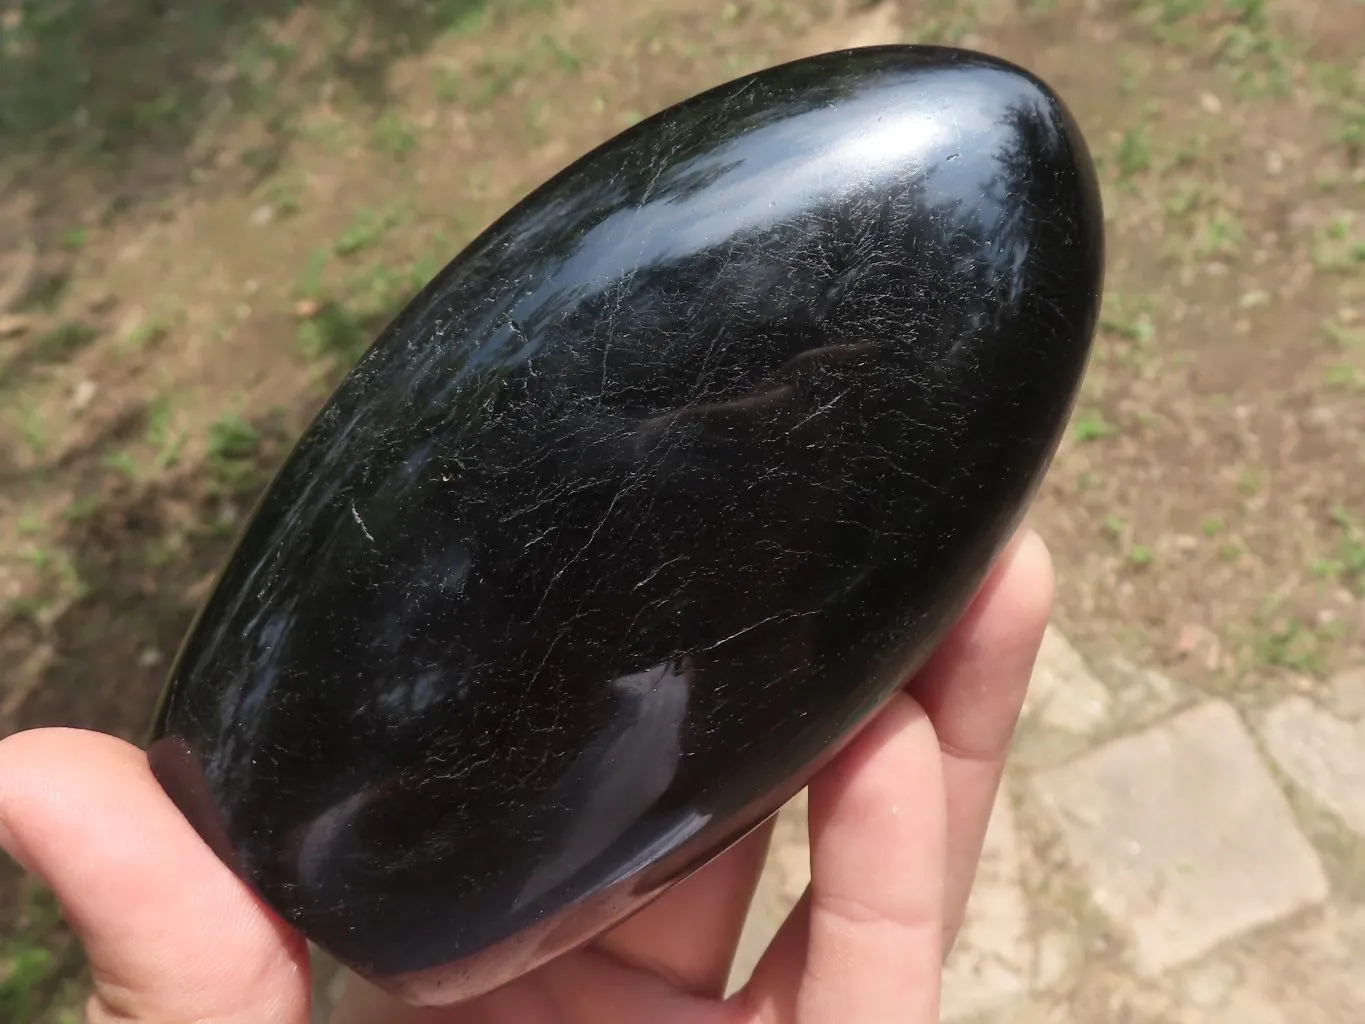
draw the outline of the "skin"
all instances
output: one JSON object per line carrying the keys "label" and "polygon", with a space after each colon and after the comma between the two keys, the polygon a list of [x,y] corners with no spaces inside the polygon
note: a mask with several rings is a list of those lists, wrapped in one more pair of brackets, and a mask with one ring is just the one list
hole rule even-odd
{"label": "skin", "polygon": [[[591,944],[471,1003],[440,1009],[408,1008],[354,978],[333,1024],[938,1024],[942,962],[960,925],[1007,752],[1051,607],[1054,575],[1046,548],[1035,534],[1023,531],[1007,549],[965,614],[928,664],[809,785],[812,882],[758,965],[750,983],[727,1000],[722,998],[731,961],[766,852],[771,826],[758,831],[638,914]],[[310,973],[306,944],[270,912],[215,858],[156,785],[141,749],[103,733],[39,728],[0,740],[0,845],[54,890],[93,965],[94,990],[87,1010],[92,1024],[306,1024]]]}

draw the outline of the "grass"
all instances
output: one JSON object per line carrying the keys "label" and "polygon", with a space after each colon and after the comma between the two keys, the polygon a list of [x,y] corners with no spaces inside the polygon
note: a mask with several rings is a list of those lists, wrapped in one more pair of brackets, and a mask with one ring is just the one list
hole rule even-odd
{"label": "grass", "polygon": [[75,558],[69,550],[50,538],[31,538],[18,553],[21,561],[32,571],[33,585],[26,591],[8,601],[9,610],[14,614],[42,624],[50,623],[57,612],[87,597],[91,591],[89,583],[82,575]]}
{"label": "grass", "polygon": [[118,341],[119,350],[124,354],[143,352],[166,338],[170,331],[170,324],[165,320],[157,316],[139,321],[123,334]]}
{"label": "grass", "polygon": [[531,70],[531,63],[523,52],[486,55],[470,68],[470,73],[457,79],[446,81],[443,89],[438,85],[439,94],[450,100],[459,100],[468,110],[479,111],[485,109],[512,88],[514,84]]}
{"label": "grass", "polygon": [[1132,529],[1129,523],[1117,514],[1111,513],[1105,516],[1101,524],[1103,535],[1123,550],[1125,560],[1135,569],[1142,569],[1152,564],[1156,557],[1155,552],[1149,545],[1136,543],[1131,540]]}
{"label": "grass", "polygon": [[1154,561],[1155,555],[1152,549],[1146,545],[1137,544],[1130,546],[1127,557],[1129,561],[1133,566],[1141,568],[1149,565]]}
{"label": "grass", "polygon": [[334,113],[314,113],[311,117],[299,125],[298,132],[300,138],[315,143],[333,157],[344,155],[358,140],[354,124]]}
{"label": "grass", "polygon": [[324,360],[344,369],[354,364],[373,340],[362,318],[344,304],[325,300],[299,326],[297,334],[298,343],[304,354],[312,358]]}
{"label": "grass", "polygon": [[354,268],[335,281],[329,281],[331,268],[326,252],[316,251],[311,255],[295,292],[301,297],[298,309],[302,317],[295,334],[301,351],[309,358],[324,361],[333,374],[351,367],[375,339],[378,333],[437,272],[456,247],[447,237],[438,234],[427,253],[405,266],[396,266],[382,259]]}
{"label": "grass", "polygon": [[387,111],[378,118],[371,131],[371,143],[374,150],[397,161],[404,161],[417,146],[418,139],[415,128],[407,122],[399,111]]}
{"label": "grass", "polygon": [[1077,415],[1073,423],[1073,432],[1076,439],[1081,442],[1085,443],[1097,441],[1113,436],[1118,430],[1098,410],[1086,410]]}
{"label": "grass", "polygon": [[102,465],[107,469],[130,480],[137,480],[141,478],[142,472],[137,460],[132,453],[125,450],[115,450],[106,453],[102,460]]}
{"label": "grass", "polygon": [[1365,529],[1357,518],[1341,507],[1334,507],[1329,515],[1338,535],[1336,549],[1330,557],[1318,560],[1313,567],[1316,574],[1336,580],[1358,593],[1365,594]]}
{"label": "grass", "polygon": [[1202,226],[1195,237],[1194,246],[1194,253],[1201,258],[1225,257],[1236,255],[1240,250],[1245,238],[1245,232],[1240,218],[1232,211],[1220,211],[1209,217]]}
{"label": "grass", "polygon": [[1365,153],[1365,100],[1352,100],[1342,103],[1339,113],[1340,124],[1335,137],[1346,149],[1349,160],[1353,163],[1358,162]]}
{"label": "grass", "polygon": [[1165,188],[1164,207],[1167,217],[1177,221],[1183,220],[1199,208],[1206,200],[1207,190],[1204,182],[1195,178],[1187,178],[1172,182]]}
{"label": "grass", "polygon": [[440,101],[450,103],[460,98],[464,81],[464,76],[460,65],[457,61],[447,60],[438,65],[433,76],[433,89],[435,97]]}
{"label": "grass", "polygon": [[1300,672],[1317,677],[1325,676],[1327,672],[1327,650],[1338,631],[1330,627],[1313,628],[1296,617],[1291,617],[1283,621],[1271,624],[1264,622],[1254,645],[1255,657],[1266,666]]}
{"label": "grass", "polygon": [[[1330,653],[1334,643],[1344,632],[1344,626],[1334,618],[1310,623],[1303,616],[1281,613],[1283,597],[1273,597],[1264,601],[1255,619],[1257,633],[1253,646],[1254,658],[1265,665],[1321,677],[1328,674]],[[1356,516],[1340,506],[1330,509],[1329,518],[1337,536],[1335,548],[1330,555],[1316,559],[1309,567],[1314,576],[1339,583],[1359,595],[1365,595],[1365,532]]]}
{"label": "grass", "polygon": [[1149,130],[1146,126],[1141,125],[1128,129],[1121,137],[1115,157],[1119,179],[1128,179],[1151,169],[1153,165],[1150,134]]}
{"label": "grass", "polygon": [[36,311],[55,312],[67,293],[70,283],[70,275],[62,270],[41,275],[33,282],[19,307],[18,312]]}
{"label": "grass", "polygon": [[465,61],[447,58],[435,66],[433,93],[440,102],[460,104],[467,111],[477,113],[485,110],[500,98],[512,91],[521,81],[534,77],[539,81],[549,74],[576,77],[582,74],[591,58],[581,41],[572,45],[560,36],[544,33],[518,47],[480,54],[476,59]]}
{"label": "grass", "polygon": [[273,177],[266,185],[262,192],[262,197],[276,215],[283,218],[294,216],[301,210],[303,196],[306,190],[306,178],[299,172],[283,172]]}
{"label": "grass", "polygon": [[1319,270],[1332,274],[1349,273],[1365,266],[1365,238],[1358,234],[1356,227],[1356,215],[1354,211],[1343,211],[1338,213],[1322,228],[1315,235],[1312,247],[1312,260]]}
{"label": "grass", "polygon": [[404,222],[408,215],[408,208],[400,203],[380,210],[366,208],[357,212],[352,221],[338,236],[332,248],[336,255],[346,257],[355,255],[378,244],[388,233]]}
{"label": "grass", "polygon": [[1153,303],[1150,297],[1145,296],[1134,299],[1116,292],[1106,294],[1100,320],[1100,329],[1124,340],[1145,346],[1156,339],[1156,330],[1153,318]]}
{"label": "grass", "polygon": [[217,490],[227,494],[247,489],[262,478],[262,468],[257,464],[262,442],[261,432],[238,411],[229,411],[222,414],[209,428],[206,438],[206,462]]}
{"label": "grass", "polygon": [[964,37],[976,30],[981,21],[980,5],[974,0],[928,0],[924,4],[917,5],[922,12],[921,19],[907,35],[906,42],[948,45],[960,44]]}
{"label": "grass", "polygon": [[[33,1019],[40,1008],[48,999],[66,967],[65,956],[47,940],[59,921],[59,910],[54,897],[45,889],[32,885],[19,915],[22,928],[0,947],[0,1020],[22,1024]],[[80,1019],[72,1008],[69,1015],[58,1020],[75,1022]]]}
{"label": "grass", "polygon": [[551,112],[548,103],[543,100],[533,100],[527,106],[524,117],[527,137],[534,142],[540,142],[546,137],[546,124],[552,121]]}
{"label": "grass", "polygon": [[86,521],[93,516],[100,506],[100,497],[96,494],[88,494],[73,498],[63,511],[62,516],[67,523],[77,525]]}
{"label": "grass", "polygon": [[43,407],[37,400],[27,399],[21,405],[18,411],[17,424],[24,444],[35,458],[41,458],[48,453],[49,441],[48,429],[45,419]]}
{"label": "grass", "polygon": [[22,935],[9,942],[0,958],[4,963],[4,979],[0,983],[0,1020],[21,1021],[29,1020],[38,1007],[39,992],[53,972],[53,956],[51,951]]}
{"label": "grass", "polygon": [[252,457],[257,451],[260,441],[259,433],[239,413],[231,412],[223,415],[210,427],[207,440],[207,455],[211,463],[237,462]]}
{"label": "grass", "polygon": [[1358,349],[1365,346],[1365,327],[1352,327],[1337,319],[1329,319],[1323,322],[1322,329],[1324,334],[1334,347],[1342,351]]}
{"label": "grass", "polygon": [[1339,363],[1328,367],[1323,376],[1323,382],[1328,388],[1353,390],[1365,388],[1365,373],[1353,364],[1345,363]]}
{"label": "grass", "polygon": [[1285,96],[1292,85],[1292,70],[1298,51],[1294,40],[1277,31],[1269,16],[1266,0],[1141,0],[1135,5],[1137,22],[1146,27],[1158,42],[1180,51],[1207,53],[1230,76],[1244,100]]}
{"label": "grass", "polygon": [[[544,15],[555,10],[555,0],[353,0],[320,8],[295,0],[269,4],[192,4],[168,18],[157,0],[131,0],[112,6],[94,0],[65,0],[21,5],[0,21],[0,94],[7,98],[0,110],[0,150],[20,155],[40,174],[44,155],[55,153],[130,167],[187,146],[223,110],[258,119],[271,135],[285,138],[294,128],[299,110],[326,88],[344,85],[347,99],[365,103],[380,114],[382,147],[396,153],[408,148],[407,131],[385,119],[391,66],[449,36],[479,33],[514,18]],[[311,45],[299,46],[292,25],[301,25]]]}
{"label": "grass", "polygon": [[326,248],[316,247],[309,253],[305,266],[295,290],[297,297],[302,300],[320,301],[326,295],[326,278],[331,252]]}
{"label": "grass", "polygon": [[169,397],[163,396],[153,402],[149,410],[147,428],[147,440],[153,451],[153,469],[157,472],[165,472],[178,464],[185,447],[187,436],[175,428],[175,409]]}
{"label": "grass", "polygon": [[45,363],[58,362],[66,359],[95,340],[100,334],[100,330],[91,324],[81,321],[66,321],[39,336],[32,344],[29,350],[32,358],[35,362]]}
{"label": "grass", "polygon": [[538,45],[541,51],[548,57],[549,61],[563,73],[571,75],[579,74],[583,70],[585,62],[582,56],[551,35],[541,35]]}

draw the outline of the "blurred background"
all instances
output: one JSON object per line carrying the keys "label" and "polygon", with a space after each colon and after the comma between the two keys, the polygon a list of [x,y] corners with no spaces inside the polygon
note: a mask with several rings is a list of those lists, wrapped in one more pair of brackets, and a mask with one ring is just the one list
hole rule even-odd
{"label": "blurred background", "polygon": [[[84,725],[139,740],[169,661],[255,496],[330,389],[406,299],[486,224],[558,168],[637,119],[705,87],[783,59],[845,46],[898,41],[956,43],[1023,62],[1061,92],[1085,129],[1102,173],[1111,248],[1102,329],[1076,417],[1032,515],[1059,566],[1058,607],[1043,666],[1061,702],[1021,732],[1020,772],[987,860],[1010,876],[997,906],[986,878],[984,952],[963,968],[957,1015],[1049,1020],[1047,1006],[1092,1007],[1077,1019],[1287,1021],[1230,1009],[1254,978],[1284,981],[1263,1003],[1300,1021],[1365,1019],[1365,992],[1329,972],[1365,958],[1365,585],[1365,5],[1358,0],[534,0],[197,0],[0,0],[0,735],[41,724]],[[1096,755],[1090,778],[1143,779],[1155,758],[1180,757],[1180,728],[1214,740],[1225,725],[1254,759],[1208,807],[1164,820],[1170,785],[1123,818],[1160,833],[1215,816],[1241,793],[1288,801],[1201,866],[1180,850],[1154,866],[1107,874],[1110,854],[1046,812],[1049,791],[1075,803],[1066,766]],[[84,968],[50,901],[7,863],[0,871],[0,1021],[78,1021]],[[1177,911],[1121,892],[1206,870],[1237,874],[1236,856],[1257,846],[1277,852],[1264,877],[1243,871],[1253,901],[1288,876],[1293,890],[1268,909],[1243,910],[1224,931],[1161,954],[1142,914],[1179,933]],[[800,876],[800,829],[779,830],[775,896]],[[988,951],[1012,927],[1031,950],[1027,964]],[[1290,977],[1314,996],[1293,1004]],[[1257,837],[1284,828],[1287,846]]]}

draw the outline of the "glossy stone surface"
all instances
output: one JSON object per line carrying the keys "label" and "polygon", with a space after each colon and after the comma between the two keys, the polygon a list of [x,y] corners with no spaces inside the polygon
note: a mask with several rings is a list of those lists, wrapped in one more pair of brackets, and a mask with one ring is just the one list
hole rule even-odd
{"label": "glossy stone surface", "polygon": [[920,665],[964,606],[1023,513],[1058,441],[1087,359],[1102,279],[1102,215],[1090,160],[1073,120],[1046,86],[1015,67],[963,51],[893,46],[823,55],[729,83],[643,122],[569,167],[504,216],[445,268],[380,337],[302,439],[255,514],[174,666],[148,751],[159,779],[210,844],[286,919],[344,961],[417,1003],[462,999],[538,965],[633,911],[772,813]]}

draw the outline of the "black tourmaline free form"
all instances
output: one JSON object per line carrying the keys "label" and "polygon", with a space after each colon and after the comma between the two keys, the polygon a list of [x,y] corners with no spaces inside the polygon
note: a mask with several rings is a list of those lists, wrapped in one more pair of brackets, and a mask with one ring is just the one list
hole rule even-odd
{"label": "black tourmaline free form", "polygon": [[264,498],[178,657],[156,718],[149,756],[162,784],[214,850],[284,918],[343,961],[414,1002],[450,1002],[484,991],[580,943],[637,908],[771,814],[926,658],[970,598],[1024,512],[1058,442],[1086,363],[1102,285],[1102,216],[1092,164],[1077,126],[1050,88],[1019,68],[970,51],[902,46],[842,51],[776,67],[715,88],[642,122],[574,163],[502,217],[450,263],[381,335],[308,430]]}

